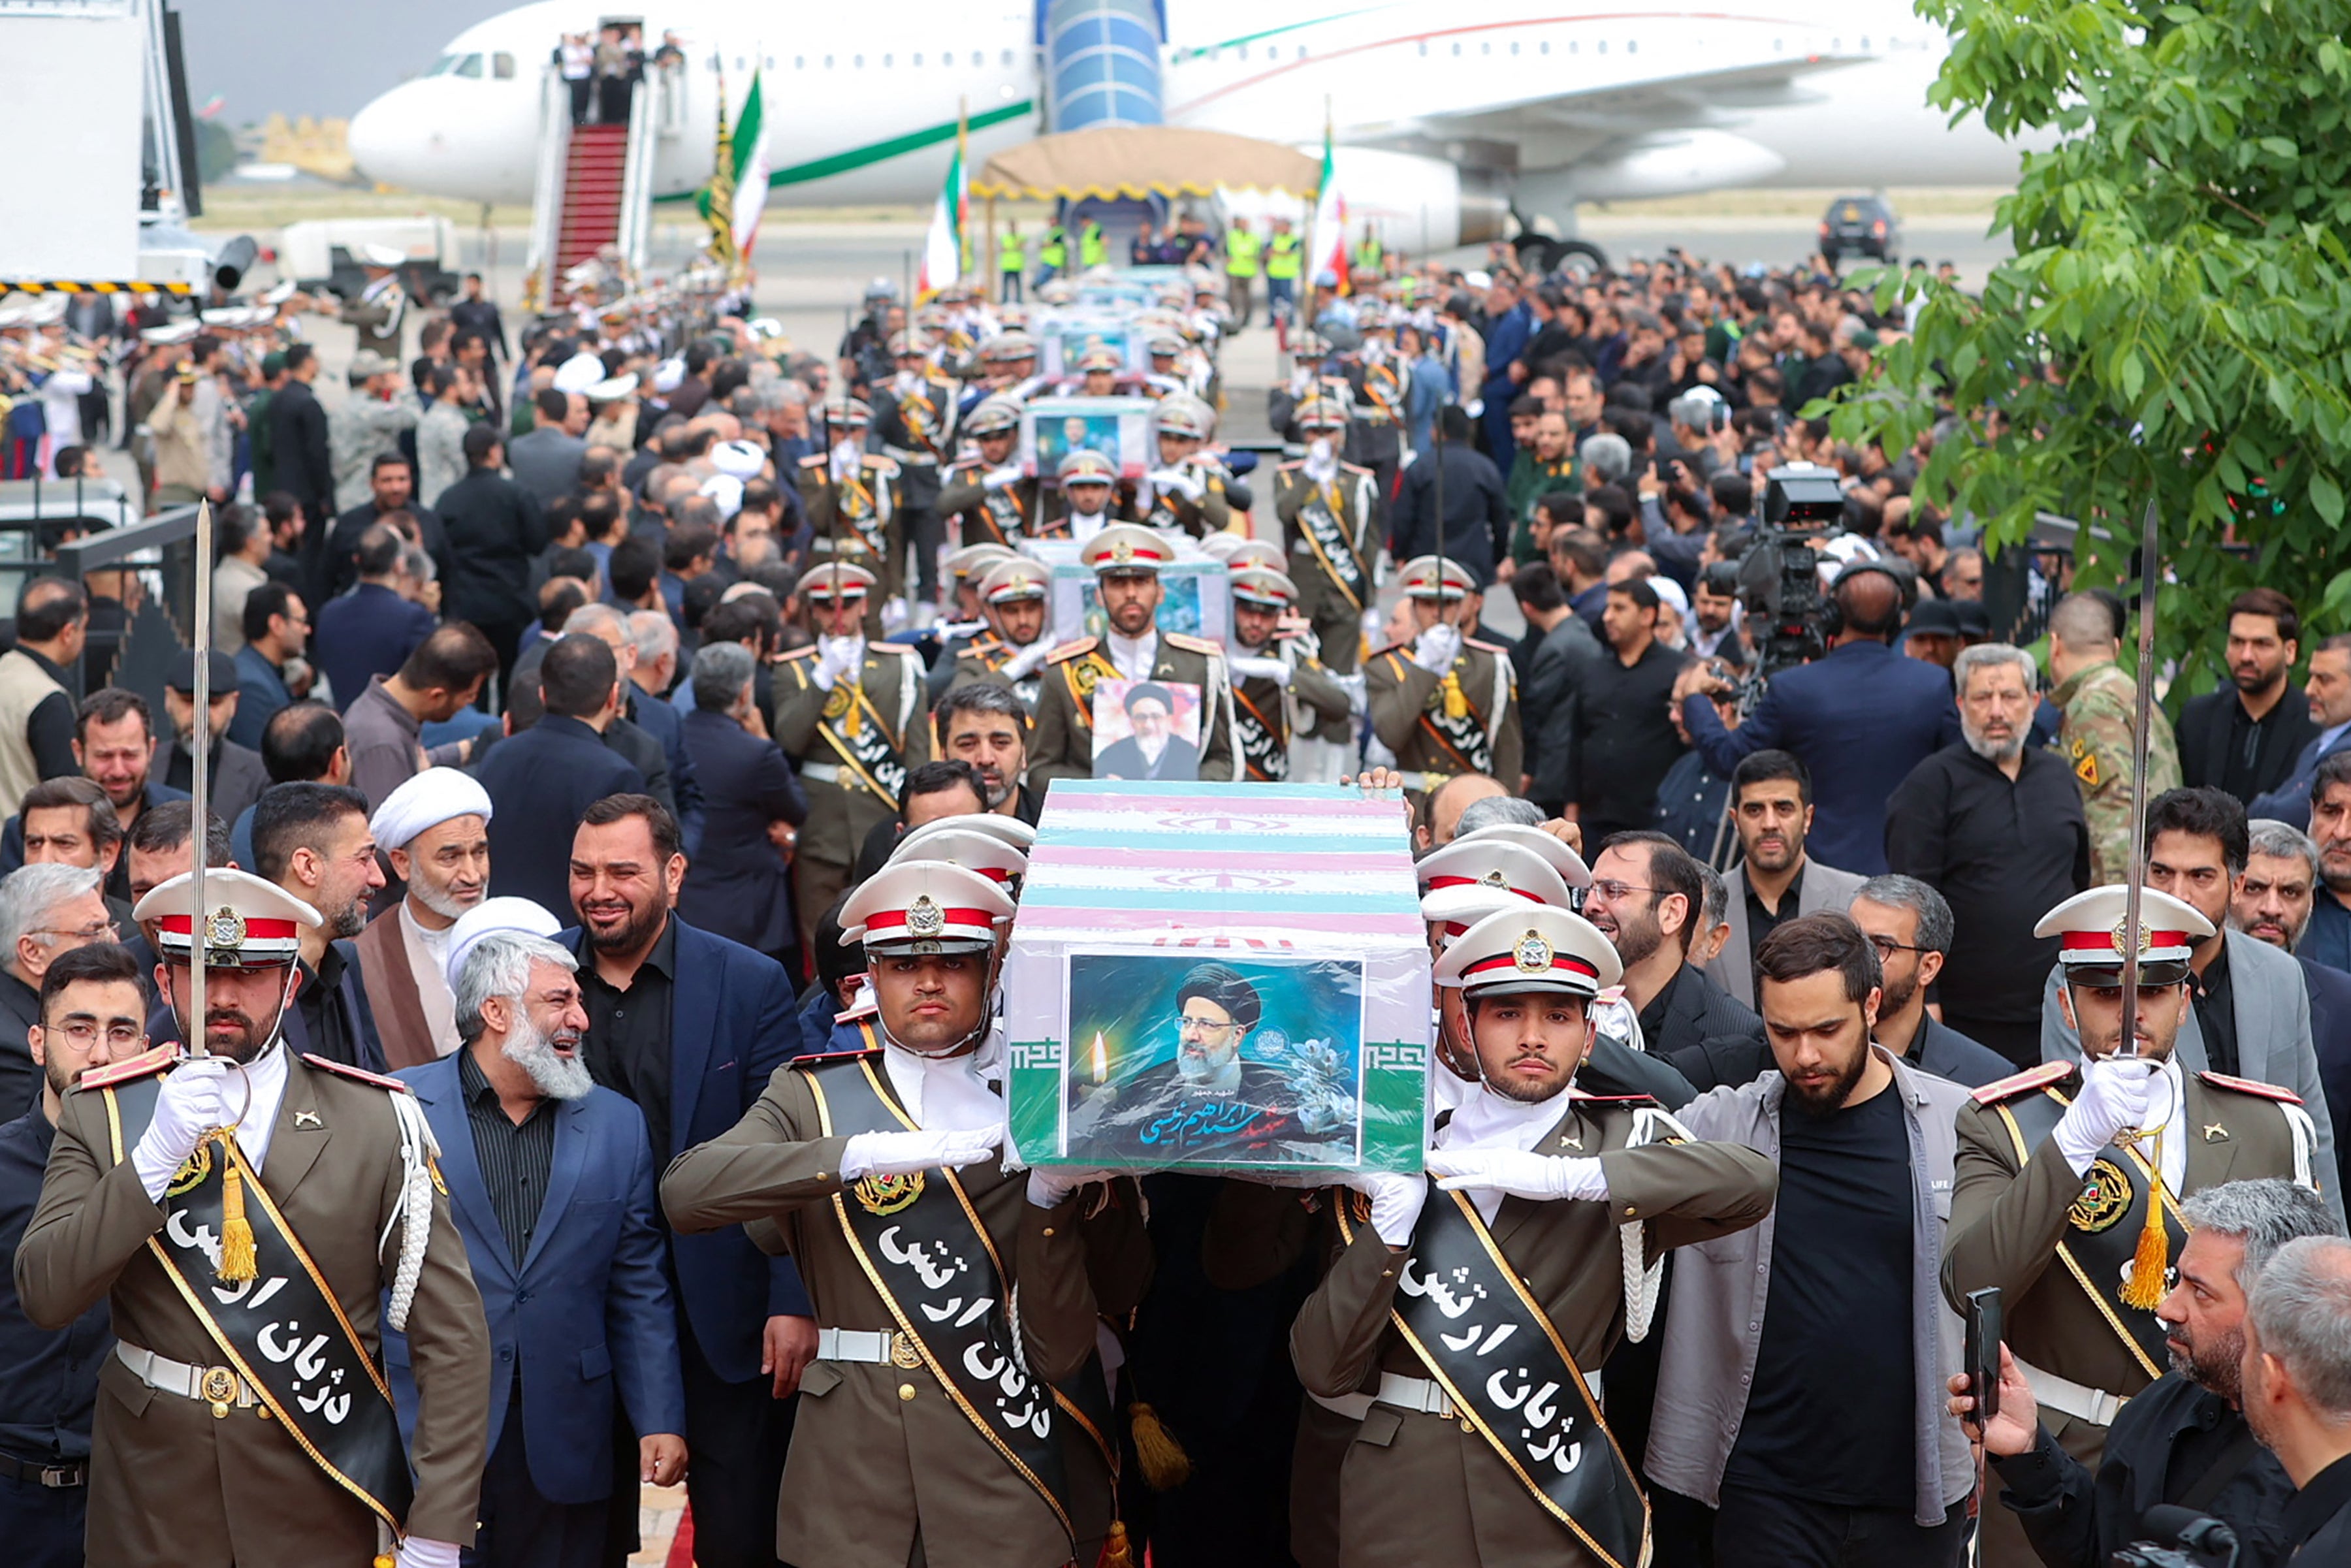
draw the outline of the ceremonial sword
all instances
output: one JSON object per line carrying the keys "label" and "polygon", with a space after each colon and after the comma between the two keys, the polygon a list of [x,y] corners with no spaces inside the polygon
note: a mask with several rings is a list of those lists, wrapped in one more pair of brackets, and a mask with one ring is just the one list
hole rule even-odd
{"label": "ceremonial sword", "polygon": [[2142,926],[2142,892],[2147,868],[2145,832],[2147,806],[2147,775],[2153,684],[2154,632],[2159,580],[2157,502],[2151,494],[2144,512],[2140,554],[2139,623],[2132,754],[2132,784],[2126,897],[2123,983],[2123,1024],[2130,1055],[2139,1054],[2136,1019],[2140,975],[2140,954],[2147,943]]}

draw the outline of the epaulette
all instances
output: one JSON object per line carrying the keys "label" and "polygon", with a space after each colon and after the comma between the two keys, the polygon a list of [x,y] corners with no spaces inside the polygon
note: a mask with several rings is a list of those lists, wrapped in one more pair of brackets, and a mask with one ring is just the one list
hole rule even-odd
{"label": "epaulette", "polygon": [[1507,656],[1510,651],[1505,647],[1479,639],[1466,638],[1463,641],[1465,647],[1477,649],[1495,654]]}
{"label": "epaulette", "polygon": [[2016,1097],[2028,1092],[2044,1089],[2062,1082],[2076,1071],[2075,1063],[2054,1061],[1975,1089],[1971,1097],[1980,1105],[1992,1105]]}
{"label": "epaulette", "polygon": [[2299,1105],[2304,1103],[2302,1097],[2286,1088],[2274,1084],[2227,1075],[2210,1071],[2201,1071],[2197,1073],[2199,1080],[2214,1088],[2256,1096],[2285,1103]]}
{"label": "epaulette", "polygon": [[804,469],[824,465],[829,460],[830,453],[820,453],[805,455],[799,460],[799,466]]}
{"label": "epaulette", "polygon": [[1170,632],[1162,633],[1163,640],[1173,646],[1211,656],[1223,656],[1226,649],[1220,644],[1213,641],[1188,634]]}
{"label": "epaulette", "polygon": [[832,1021],[837,1025],[853,1023],[865,1019],[875,1017],[878,1013],[878,1003],[868,992],[865,999],[845,1010],[836,1013]]}
{"label": "epaulette", "polygon": [[816,645],[812,643],[787,651],[782,657],[787,660],[815,656],[818,652]]}
{"label": "epaulette", "polygon": [[1408,642],[1399,642],[1373,650],[1369,657],[1377,658],[1400,653],[1408,654],[1414,644]]}
{"label": "epaulette", "polygon": [[87,1071],[74,1086],[76,1091],[104,1088],[144,1077],[174,1064],[178,1059],[179,1046],[167,1042],[122,1061]]}
{"label": "epaulette", "polygon": [[1572,1101],[1580,1104],[1629,1106],[1663,1105],[1655,1095],[1646,1093],[1625,1095],[1597,1095],[1582,1091],[1571,1083],[1568,1091]]}
{"label": "epaulette", "polygon": [[304,1053],[301,1059],[308,1065],[343,1078],[395,1092],[407,1093],[411,1092],[409,1084],[394,1078],[378,1074],[312,1053]]}
{"label": "epaulette", "polygon": [[1059,645],[1047,655],[1047,663],[1055,664],[1092,652],[1097,645],[1098,638],[1089,636]]}
{"label": "epaulette", "polygon": [[831,1062],[850,1061],[881,1054],[881,1047],[862,1047],[854,1050],[809,1052],[793,1058],[788,1065],[796,1068],[805,1068]]}

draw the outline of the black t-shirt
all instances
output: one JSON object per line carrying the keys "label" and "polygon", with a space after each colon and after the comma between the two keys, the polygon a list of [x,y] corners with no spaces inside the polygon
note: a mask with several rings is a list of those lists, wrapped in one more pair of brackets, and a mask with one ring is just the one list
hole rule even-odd
{"label": "black t-shirt", "polygon": [[1913,1236],[1910,1154],[1899,1094],[1890,1087],[1832,1116],[1821,1119],[1782,1103],[1781,1170],[1769,1291],[1751,1394],[1725,1475],[1726,1484],[1776,1491],[1833,1506],[1909,1510],[1916,1500],[1911,1282]]}

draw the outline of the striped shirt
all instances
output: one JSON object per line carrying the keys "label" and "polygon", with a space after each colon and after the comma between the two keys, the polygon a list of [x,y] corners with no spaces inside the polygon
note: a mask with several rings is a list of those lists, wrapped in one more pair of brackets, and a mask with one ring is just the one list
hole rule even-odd
{"label": "striped shirt", "polygon": [[468,1046],[459,1051],[461,1085],[484,1184],[517,1268],[524,1260],[545,1201],[551,1176],[556,1122],[556,1103],[543,1097],[519,1124],[511,1120]]}

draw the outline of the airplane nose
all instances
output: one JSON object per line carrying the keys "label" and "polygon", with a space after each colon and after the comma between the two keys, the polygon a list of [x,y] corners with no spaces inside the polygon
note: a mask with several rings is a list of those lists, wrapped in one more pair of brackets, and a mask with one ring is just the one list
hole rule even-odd
{"label": "airplane nose", "polygon": [[405,184],[406,162],[402,155],[402,148],[415,140],[416,129],[413,121],[404,118],[397,101],[406,89],[403,86],[376,99],[353,116],[347,126],[347,146],[357,171],[371,183],[391,185]]}

